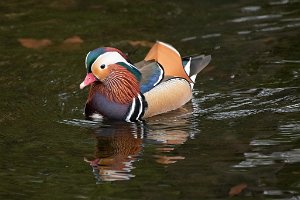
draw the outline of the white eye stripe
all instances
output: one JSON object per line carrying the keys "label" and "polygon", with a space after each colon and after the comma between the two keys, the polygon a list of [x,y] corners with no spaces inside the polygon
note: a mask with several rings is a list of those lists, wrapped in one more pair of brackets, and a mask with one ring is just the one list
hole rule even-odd
{"label": "white eye stripe", "polygon": [[87,61],[88,57],[91,52],[90,52],[86,55],[85,62],[86,69],[88,69]]}
{"label": "white eye stripe", "polygon": [[112,64],[119,63],[117,62],[122,62],[127,64],[130,65],[126,60],[125,58],[121,56],[118,52],[107,52],[105,53],[104,53],[97,58],[92,65],[95,63],[99,63],[100,65],[105,64],[106,66]]}

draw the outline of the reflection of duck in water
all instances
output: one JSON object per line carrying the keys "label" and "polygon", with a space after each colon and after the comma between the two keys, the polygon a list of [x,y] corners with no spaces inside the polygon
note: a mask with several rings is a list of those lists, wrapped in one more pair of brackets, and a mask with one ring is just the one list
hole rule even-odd
{"label": "reflection of duck in water", "polygon": [[184,156],[174,154],[174,149],[180,145],[184,144],[188,139],[194,137],[194,131],[188,128],[193,126],[190,118],[193,114],[193,107],[196,106],[193,102],[187,104],[183,107],[172,112],[166,113],[162,116],[158,116],[152,117],[153,121],[149,122],[149,126],[153,129],[147,133],[147,139],[159,145],[156,149],[157,151],[154,157],[158,163],[166,165],[174,163],[185,158]]}
{"label": "reflection of duck in water", "polygon": [[150,133],[149,132],[148,139],[152,139],[156,141],[156,142],[160,142],[160,146],[157,149],[157,154],[153,156],[156,158],[156,162],[160,163],[161,164],[171,164],[176,162],[185,158],[185,157],[177,155],[167,155],[169,154],[174,150],[176,146],[180,145],[186,142],[189,136],[189,135],[186,131],[178,130],[172,130],[168,131],[162,130],[158,130],[160,131],[154,131]]}
{"label": "reflection of duck in water", "polygon": [[86,161],[89,162],[92,167],[98,181],[108,181],[123,180],[127,180],[135,176],[130,173],[133,168],[132,163],[136,160],[138,155],[142,148],[143,128],[143,124],[138,124],[132,123],[132,124],[120,122],[112,125],[114,126],[102,127],[94,132],[95,134],[97,142],[96,150],[94,155],[95,159],[89,160],[85,158]]}
{"label": "reflection of duck in water", "polygon": [[[95,136],[97,143],[95,152],[93,156],[89,156],[84,160],[91,165],[96,178],[99,184],[102,181],[108,181],[127,180],[135,176],[132,172],[134,168],[133,164],[141,155],[141,151],[143,147],[143,143],[148,144],[155,147],[156,151],[152,152],[144,151],[145,155],[150,152],[155,159],[155,161],[161,164],[171,164],[184,158],[183,156],[174,154],[174,150],[177,146],[186,142],[191,135],[183,128],[189,125],[183,122],[186,121],[181,118],[180,123],[174,123],[175,119],[171,124],[172,118],[170,114],[170,118],[163,120],[157,117],[157,124],[155,120],[146,125],[142,122],[136,123],[114,122],[108,126],[104,126],[95,130]],[[174,113],[177,117],[179,113]]]}

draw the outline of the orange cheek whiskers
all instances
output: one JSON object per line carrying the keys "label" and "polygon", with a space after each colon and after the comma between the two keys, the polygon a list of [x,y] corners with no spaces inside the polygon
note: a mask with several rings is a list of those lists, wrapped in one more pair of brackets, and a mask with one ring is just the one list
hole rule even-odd
{"label": "orange cheek whiskers", "polygon": [[[128,104],[132,102],[132,99],[137,97],[137,96],[140,92],[140,86],[135,76],[122,67],[118,67],[118,65],[110,65],[110,73],[105,77],[105,73],[101,76],[106,78],[102,79],[102,83],[100,83],[94,86],[96,90],[103,94],[110,100],[117,103],[124,104]],[[90,98],[92,97],[93,93],[91,93]],[[99,72],[95,69],[95,73]]]}

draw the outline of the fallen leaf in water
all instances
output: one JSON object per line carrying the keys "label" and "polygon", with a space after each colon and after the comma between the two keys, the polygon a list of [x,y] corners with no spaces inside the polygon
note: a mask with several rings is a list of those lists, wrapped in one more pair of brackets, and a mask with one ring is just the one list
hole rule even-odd
{"label": "fallen leaf in water", "polygon": [[79,48],[82,43],[84,42],[83,39],[82,39],[78,36],[74,36],[70,37],[64,40],[60,46],[60,48],[62,48],[64,50],[71,50]]}
{"label": "fallen leaf in water", "polygon": [[136,46],[151,47],[155,44],[154,43],[149,41],[141,40],[137,41],[128,41],[128,43],[132,46],[136,47]]}
{"label": "fallen leaf in water", "polygon": [[74,36],[69,38],[68,38],[63,41],[63,44],[76,44],[74,45],[79,44],[83,43],[83,40],[78,36]]}
{"label": "fallen leaf in water", "polygon": [[18,38],[19,43],[24,47],[34,49],[38,49],[47,47],[51,45],[52,45],[52,41],[48,39],[41,39],[25,38],[20,38],[19,40]]}
{"label": "fallen leaf in water", "polygon": [[240,184],[239,184],[235,186],[231,187],[230,192],[229,190],[229,195],[230,197],[238,195],[246,188],[247,188],[247,184],[243,183],[242,183]]}

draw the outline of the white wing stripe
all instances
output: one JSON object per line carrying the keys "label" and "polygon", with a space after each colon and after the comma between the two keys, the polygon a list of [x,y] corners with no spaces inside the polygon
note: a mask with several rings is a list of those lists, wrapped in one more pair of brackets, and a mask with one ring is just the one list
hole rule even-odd
{"label": "white wing stripe", "polygon": [[136,102],[135,98],[134,98],[129,112],[125,120],[128,122],[131,122],[130,119],[135,109],[135,106]]}
{"label": "white wing stripe", "polygon": [[143,110],[143,103],[142,99],[140,95],[138,95],[138,98],[140,103],[139,112],[136,119],[137,121],[139,119],[141,114]]}
{"label": "white wing stripe", "polygon": [[153,85],[154,86],[155,86],[162,80],[164,73],[164,69],[163,71],[162,67],[159,66],[160,71],[160,75],[158,79]]}

